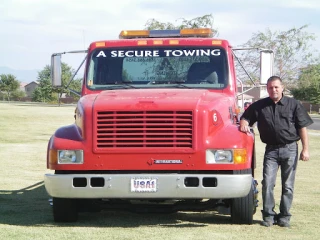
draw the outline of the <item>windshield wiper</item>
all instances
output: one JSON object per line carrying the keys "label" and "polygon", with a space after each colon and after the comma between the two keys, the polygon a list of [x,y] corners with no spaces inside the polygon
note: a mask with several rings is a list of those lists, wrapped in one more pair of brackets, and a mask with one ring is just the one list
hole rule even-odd
{"label": "windshield wiper", "polygon": [[103,87],[104,90],[108,90],[121,89],[129,89],[134,88],[134,89],[138,88],[134,86],[129,84],[118,84],[116,85],[110,85],[106,87]]}
{"label": "windshield wiper", "polygon": [[169,87],[180,88],[186,88],[190,89],[193,88],[184,84],[179,83],[181,84],[176,84]]}

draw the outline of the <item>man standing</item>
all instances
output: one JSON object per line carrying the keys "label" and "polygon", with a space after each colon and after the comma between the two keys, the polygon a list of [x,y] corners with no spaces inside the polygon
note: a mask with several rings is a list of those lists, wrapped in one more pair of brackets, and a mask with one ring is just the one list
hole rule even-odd
{"label": "man standing", "polygon": [[[266,144],[263,166],[262,195],[263,201],[263,208],[262,212],[263,220],[262,225],[268,227],[277,224],[282,227],[290,227],[290,210],[293,198],[295,176],[298,159],[298,148],[297,141],[301,139],[302,145],[302,149],[299,159],[305,161],[309,161],[308,138],[306,127],[314,123],[302,105],[295,99],[283,96],[283,86],[281,78],[277,76],[271,76],[267,82],[267,89],[269,97],[259,100],[250,105],[241,117],[240,124],[240,131],[247,133],[250,132],[250,128],[256,121],[259,130],[261,141]],[[277,173],[279,166],[281,170],[282,191],[280,205],[280,212],[278,215],[275,211],[274,189]]]}

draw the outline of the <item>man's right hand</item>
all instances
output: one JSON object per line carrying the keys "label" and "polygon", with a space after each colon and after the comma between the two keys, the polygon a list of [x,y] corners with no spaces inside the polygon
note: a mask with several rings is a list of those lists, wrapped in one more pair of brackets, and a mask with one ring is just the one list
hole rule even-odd
{"label": "man's right hand", "polygon": [[239,128],[241,132],[247,133],[251,133],[250,127],[248,122],[247,121],[242,119],[241,121],[240,119],[240,128]]}

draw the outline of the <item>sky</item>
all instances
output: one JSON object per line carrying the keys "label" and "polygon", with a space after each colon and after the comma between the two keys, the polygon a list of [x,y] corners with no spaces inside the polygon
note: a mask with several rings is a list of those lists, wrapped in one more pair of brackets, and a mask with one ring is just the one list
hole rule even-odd
{"label": "sky", "polygon": [[[121,30],[143,29],[147,21],[153,18],[161,22],[169,22],[176,23],[178,19],[184,18],[188,20],[210,14],[214,17],[214,24],[213,28],[218,30],[220,39],[228,39],[232,46],[237,46],[246,42],[257,32],[265,32],[268,28],[273,31],[285,31],[295,27],[297,28],[307,24],[306,32],[314,34],[317,39],[311,44],[315,51],[320,49],[320,0],[222,0],[129,0],[7,0],[1,0],[0,9],[0,67],[6,67],[17,70],[42,70],[45,66],[50,64],[51,53],[78,50],[85,50],[91,42],[100,40],[117,39]],[[71,57],[63,57],[63,61],[77,69],[84,57],[78,54]]]}

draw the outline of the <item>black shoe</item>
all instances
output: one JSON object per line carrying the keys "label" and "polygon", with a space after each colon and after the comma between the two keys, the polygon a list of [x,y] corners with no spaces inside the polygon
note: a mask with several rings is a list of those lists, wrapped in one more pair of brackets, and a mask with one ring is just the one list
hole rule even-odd
{"label": "black shoe", "polygon": [[281,227],[283,227],[290,228],[290,224],[288,222],[278,221],[277,225]]}
{"label": "black shoe", "polygon": [[273,222],[269,221],[263,221],[262,220],[261,225],[265,227],[269,227],[273,226]]}

